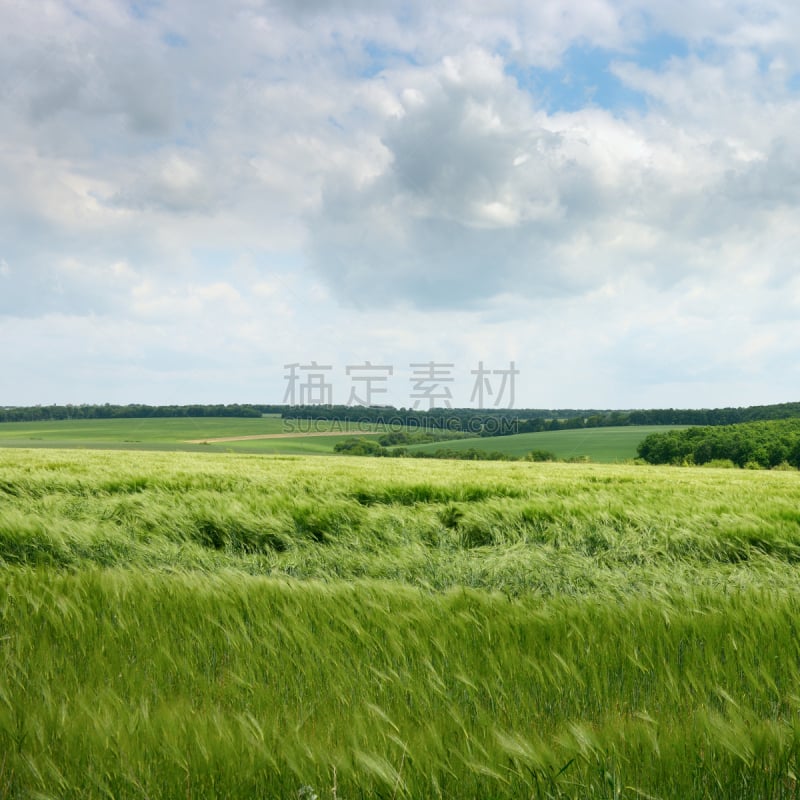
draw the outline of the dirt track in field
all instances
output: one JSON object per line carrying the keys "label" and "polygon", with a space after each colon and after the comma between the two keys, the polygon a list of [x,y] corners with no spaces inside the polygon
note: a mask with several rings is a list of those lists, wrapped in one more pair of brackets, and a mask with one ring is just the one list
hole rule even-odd
{"label": "dirt track in field", "polygon": [[348,430],[343,431],[304,432],[294,433],[281,433],[239,436],[185,440],[184,443],[201,444],[209,444],[239,441],[309,437],[315,437],[374,434],[378,432],[367,430]]}

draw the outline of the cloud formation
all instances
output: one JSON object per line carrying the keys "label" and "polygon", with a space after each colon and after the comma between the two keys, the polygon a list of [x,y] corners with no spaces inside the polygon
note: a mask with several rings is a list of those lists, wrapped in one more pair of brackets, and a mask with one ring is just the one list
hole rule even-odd
{"label": "cloud formation", "polygon": [[[0,7],[0,328],[26,355],[3,356],[0,404],[58,399],[79,373],[79,400],[172,399],[280,399],[282,363],[314,358],[334,361],[529,359],[526,405],[697,405],[796,400],[798,347],[790,330],[798,315],[800,150],[795,133],[800,123],[800,10],[788,0],[716,4],[614,0],[495,0],[446,8],[440,3],[228,1],[9,0]],[[227,398],[213,397],[196,366],[217,360],[232,370]],[[152,392],[131,396],[144,370],[162,370]],[[110,353],[115,329],[139,344]],[[65,371],[45,366],[63,344]],[[546,393],[533,376],[548,375]]]}

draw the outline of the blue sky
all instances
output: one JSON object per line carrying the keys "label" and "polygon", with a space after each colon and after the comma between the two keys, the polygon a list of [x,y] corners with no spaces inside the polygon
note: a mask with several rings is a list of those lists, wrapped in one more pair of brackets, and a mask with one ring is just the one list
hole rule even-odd
{"label": "blue sky", "polygon": [[468,1],[453,8],[427,3],[164,0],[50,0],[44,5],[9,0],[0,6],[0,331],[0,405],[64,402],[280,402],[286,390],[285,364],[327,364],[336,377],[335,400],[346,402],[351,388],[346,369],[367,362],[395,367],[386,401],[409,406],[414,362],[453,363],[452,403],[469,407],[474,368],[517,369],[517,407],[723,406],[796,400],[800,395],[799,278],[800,125],[800,8],[787,0],[717,4],[616,0]]}
{"label": "blue sky", "polygon": [[[613,64],[621,59],[617,51],[584,46],[577,44],[564,53],[559,64],[552,68],[526,66],[522,68],[512,62],[506,72],[516,79],[519,86],[530,94],[535,103],[551,113],[562,111],[571,112],[593,106],[609,110],[616,114],[623,114],[630,111],[646,111],[647,99],[645,94],[627,87],[612,71]],[[642,65],[648,61],[648,68],[657,68],[675,52],[679,42],[656,40],[652,43],[654,50],[650,52],[648,43],[639,53],[626,56],[625,60]]]}

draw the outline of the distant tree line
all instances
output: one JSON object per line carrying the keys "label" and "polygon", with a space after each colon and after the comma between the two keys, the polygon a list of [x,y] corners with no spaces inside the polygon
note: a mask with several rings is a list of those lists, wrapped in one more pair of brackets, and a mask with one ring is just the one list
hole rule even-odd
{"label": "distant tree line", "polygon": [[290,418],[383,423],[387,424],[399,420],[408,420],[413,427],[417,423],[423,428],[427,422],[429,427],[438,422],[445,427],[449,421],[460,421],[465,425],[470,420],[529,420],[533,419],[552,420],[582,419],[589,416],[628,412],[615,412],[608,410],[552,409],[509,409],[437,408],[425,410],[387,406],[302,405],[280,406],[282,417]]}
{"label": "distant tree line", "polygon": [[713,409],[670,409],[638,410],[627,412],[627,422],[622,424],[637,425],[676,425],[709,426],[729,425],[748,422],[787,419],[800,417],[800,402],[785,403],[734,408],[730,407]]}
{"label": "distant tree line", "polygon": [[529,410],[493,410],[436,408],[428,410],[421,410],[389,407],[339,406],[291,406],[282,412],[283,417],[289,419],[304,419],[376,424],[393,431],[409,429],[415,431],[460,433],[471,436],[498,436],[514,434],[530,429],[548,429],[552,421],[547,419],[548,415],[554,416],[562,412],[557,411],[533,409]]}
{"label": "distant tree line", "polygon": [[234,404],[224,405],[170,405],[152,406],[139,404],[117,405],[106,404],[100,405],[87,404],[83,405],[56,405],[25,407],[0,407],[0,422],[21,422],[80,419],[156,418],[189,417],[261,417],[263,413],[270,413],[261,409],[273,407]]}
{"label": "distant tree line", "polygon": [[638,446],[639,457],[652,464],[707,464],[713,462],[732,462],[735,466],[770,468],[789,466],[800,468],[800,419],[785,419],[743,423],[726,426],[706,426],[649,434]]}
{"label": "distant tree line", "polygon": [[162,405],[154,406],[141,404],[113,405],[109,404],[47,405],[28,407],[0,407],[0,422],[57,420],[167,417],[258,417],[264,414],[278,414],[287,419],[321,420],[383,424],[391,429],[409,428],[419,430],[459,431],[474,436],[493,436],[567,429],[636,425],[664,425],[717,426],[754,421],[787,419],[800,416],[800,402],[738,408],[696,409],[606,410],[588,409],[458,409],[438,408],[427,410],[396,408],[388,406],[341,406],[329,405],[293,406],[275,404],[181,405]]}
{"label": "distant tree line", "polygon": [[665,425],[716,426],[763,420],[774,420],[800,417],[800,402],[738,408],[700,409],[599,410],[554,409],[454,409],[438,408],[424,411],[389,407],[331,406],[285,406],[281,412],[284,418],[347,421],[403,426],[425,430],[439,430],[462,431],[475,436],[493,436],[570,429],[638,425]]}

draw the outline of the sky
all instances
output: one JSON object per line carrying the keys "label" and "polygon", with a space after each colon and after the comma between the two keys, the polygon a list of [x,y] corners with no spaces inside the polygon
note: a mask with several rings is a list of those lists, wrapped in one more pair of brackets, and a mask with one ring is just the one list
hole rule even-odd
{"label": "sky", "polygon": [[800,6],[795,0],[467,0],[447,4],[431,0],[0,0],[0,406],[60,403],[276,403],[318,399],[416,406],[576,408],[722,407],[800,400]]}

